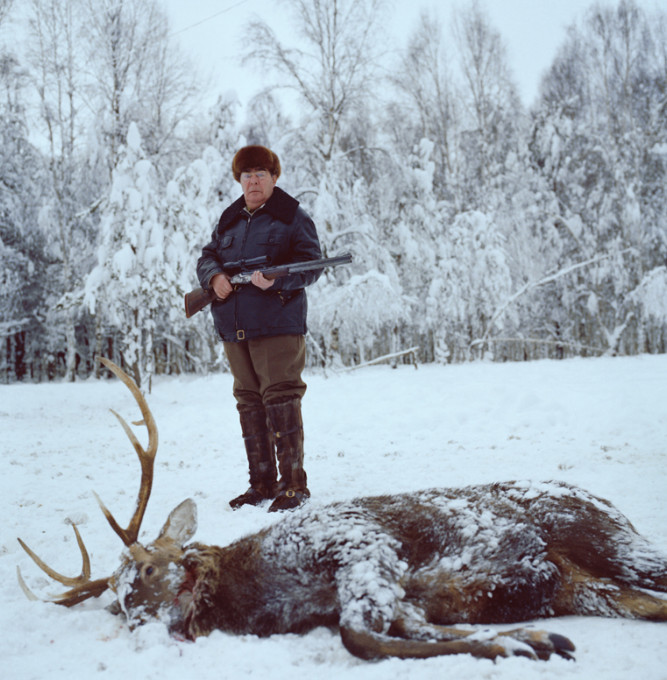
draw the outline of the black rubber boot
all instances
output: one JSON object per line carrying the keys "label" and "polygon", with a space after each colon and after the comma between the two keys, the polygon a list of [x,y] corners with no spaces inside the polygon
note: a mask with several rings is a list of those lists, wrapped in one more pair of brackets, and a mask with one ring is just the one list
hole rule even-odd
{"label": "black rubber boot", "polygon": [[275,497],[277,488],[277,473],[273,439],[268,426],[266,410],[262,407],[238,405],[242,432],[249,466],[250,488],[244,493],[228,502],[233,509],[237,509],[244,505],[258,505],[264,501]]}
{"label": "black rubber boot", "polygon": [[304,440],[303,425],[301,413],[301,398],[293,397],[269,403],[265,405],[270,426],[274,435],[280,479],[274,501],[269,508],[269,512],[292,509],[301,505],[310,495],[307,485],[307,477],[304,468]]}

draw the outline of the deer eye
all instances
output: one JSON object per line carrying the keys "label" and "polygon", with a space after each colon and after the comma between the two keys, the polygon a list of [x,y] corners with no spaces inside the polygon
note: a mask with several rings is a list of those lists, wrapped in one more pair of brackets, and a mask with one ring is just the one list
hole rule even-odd
{"label": "deer eye", "polygon": [[144,570],[144,575],[147,576],[151,576],[155,571],[155,567],[151,565],[148,565]]}

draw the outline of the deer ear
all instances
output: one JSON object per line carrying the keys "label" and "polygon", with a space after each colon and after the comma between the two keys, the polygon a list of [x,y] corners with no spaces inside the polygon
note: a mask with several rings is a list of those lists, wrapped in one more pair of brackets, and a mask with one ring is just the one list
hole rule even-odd
{"label": "deer ear", "polygon": [[182,546],[195,535],[197,527],[197,508],[195,502],[191,499],[186,499],[171,512],[160,533],[158,540],[162,539],[166,539]]}

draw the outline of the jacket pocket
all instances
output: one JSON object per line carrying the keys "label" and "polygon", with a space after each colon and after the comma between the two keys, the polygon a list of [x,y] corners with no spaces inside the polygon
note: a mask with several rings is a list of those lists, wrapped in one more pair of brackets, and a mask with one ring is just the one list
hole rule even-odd
{"label": "jacket pocket", "polygon": [[257,241],[258,245],[263,248],[273,250],[278,247],[282,245],[282,239],[276,234],[271,233],[260,236]]}
{"label": "jacket pocket", "polygon": [[219,241],[218,246],[219,251],[224,251],[231,247],[234,241],[234,236],[229,234],[225,234]]}
{"label": "jacket pocket", "polygon": [[277,294],[283,307],[287,305],[290,301],[300,293],[300,290],[293,291],[278,291]]}

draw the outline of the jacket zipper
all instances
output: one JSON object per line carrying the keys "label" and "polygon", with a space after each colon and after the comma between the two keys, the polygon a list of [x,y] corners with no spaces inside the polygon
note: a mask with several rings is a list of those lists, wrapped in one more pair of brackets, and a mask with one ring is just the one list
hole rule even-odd
{"label": "jacket zipper", "polygon": [[[238,305],[238,295],[234,295],[234,305],[235,329],[237,340],[241,341],[245,340],[245,330],[239,328]],[[244,231],[243,239],[241,245],[240,260],[243,260],[245,256],[245,250],[252,214],[248,213],[247,210],[244,210],[244,217],[247,215],[246,225]]]}

